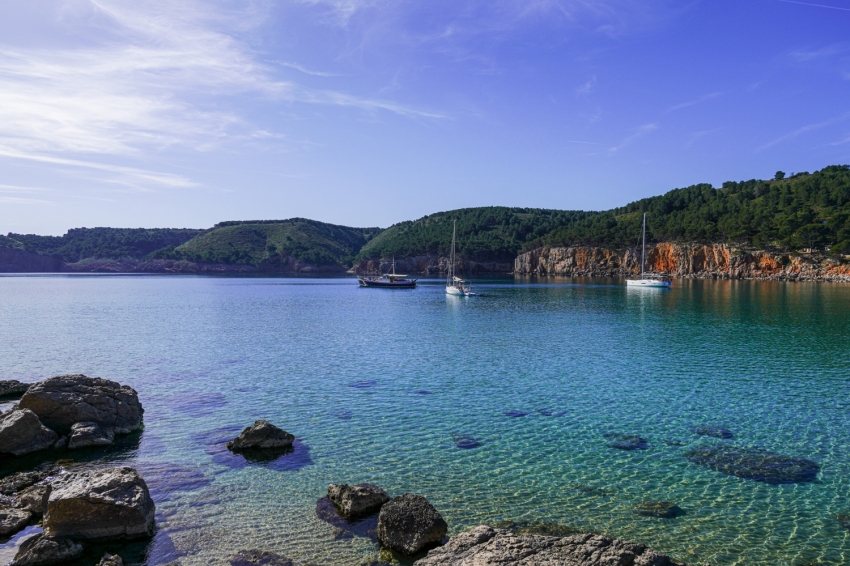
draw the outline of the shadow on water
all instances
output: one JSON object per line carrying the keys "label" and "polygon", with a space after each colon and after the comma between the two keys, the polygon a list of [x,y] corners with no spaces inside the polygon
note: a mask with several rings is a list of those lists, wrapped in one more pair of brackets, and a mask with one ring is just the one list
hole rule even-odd
{"label": "shadow on water", "polygon": [[228,404],[226,397],[220,393],[193,393],[174,396],[170,401],[170,406],[176,411],[190,417],[201,417],[213,414]]}
{"label": "shadow on water", "polygon": [[355,521],[350,521],[339,514],[337,508],[326,496],[317,501],[316,508],[316,516],[323,521],[327,522],[335,528],[334,540],[344,540],[359,537],[367,538],[377,543],[377,530],[378,516],[377,514]]}
{"label": "shadow on water", "polygon": [[231,425],[192,435],[192,440],[204,447],[205,452],[211,456],[214,463],[233,469],[240,469],[250,465],[256,465],[279,471],[295,471],[314,464],[309,454],[311,448],[301,440],[297,438],[291,447],[281,449],[249,450],[236,453],[231,452],[226,446],[227,442],[234,439],[241,431],[242,427]]}

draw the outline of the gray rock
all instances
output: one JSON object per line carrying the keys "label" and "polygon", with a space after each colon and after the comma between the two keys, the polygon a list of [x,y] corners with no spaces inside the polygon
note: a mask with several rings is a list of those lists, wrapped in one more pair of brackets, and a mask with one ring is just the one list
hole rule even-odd
{"label": "gray rock", "polygon": [[16,507],[24,510],[38,517],[42,516],[46,507],[51,489],[51,485],[47,483],[40,483],[32,486],[20,492],[17,496]]}
{"label": "gray rock", "polygon": [[294,566],[292,561],[273,552],[254,550],[242,550],[229,560],[230,566]]}
{"label": "gray rock", "polygon": [[94,446],[98,446],[111,445],[114,440],[114,432],[110,429],[102,429],[96,422],[80,422],[74,424],[71,428],[70,435],[68,439],[67,447],[70,449]]}
{"label": "gray rock", "polygon": [[153,535],[155,506],[150,496],[147,485],[134,469],[125,466],[121,467],[89,470],[65,474],[53,482],[43,522],[46,533],[52,536],[71,536],[85,538],[137,537]]}
{"label": "gray rock", "polygon": [[49,566],[61,564],[78,557],[83,554],[83,546],[66,538],[58,537],[53,537],[40,533],[23,542],[10,566]]}
{"label": "gray rock", "polygon": [[19,472],[0,479],[0,494],[11,495],[37,483],[51,476],[59,473],[62,470],[53,464],[41,465],[37,470]]}
{"label": "gray rock", "polygon": [[295,438],[293,435],[271,424],[264,420],[257,420],[253,426],[245,428],[239,436],[226,444],[227,448],[233,451],[252,449],[287,448],[291,446]]}
{"label": "gray rock", "polygon": [[331,484],[328,488],[328,497],[337,507],[342,515],[350,519],[354,519],[371,515],[377,512],[390,498],[384,490],[372,484],[365,483],[355,485],[339,484]]}
{"label": "gray rock", "polygon": [[12,411],[0,417],[0,453],[8,453],[16,455],[20,455],[44,449],[53,445],[59,437],[56,433],[43,425],[36,414],[32,411],[23,409]]}
{"label": "gray rock", "polygon": [[54,443],[53,448],[58,449],[66,448],[68,444],[68,440],[69,441],[67,436],[62,436]]}
{"label": "gray rock", "polygon": [[379,541],[382,545],[402,554],[409,555],[415,554],[428,547],[440,544],[447,531],[447,524],[439,513],[424,497],[412,494],[405,494],[391,500],[382,506],[379,515],[377,533]]}
{"label": "gray rock", "polygon": [[22,509],[18,509],[5,507],[0,507],[0,536],[9,536],[14,534],[21,530],[28,524],[32,517],[31,513]]}
{"label": "gray rock", "polygon": [[513,566],[618,566],[622,565],[641,566],[685,566],[671,560],[668,556],[656,553],[643,545],[630,543],[598,535],[584,534],[561,537],[554,537],[531,535],[517,535],[502,529],[496,529],[486,526],[480,526],[453,537],[443,546],[432,550],[423,558],[415,562],[416,566],[492,566],[509,564]]}
{"label": "gray rock", "polygon": [[0,398],[11,397],[17,397],[23,395],[29,388],[33,384],[24,383],[14,380],[0,380]]}
{"label": "gray rock", "polygon": [[100,561],[96,566],[124,566],[123,559],[118,555],[112,555],[106,552]]}
{"label": "gray rock", "polygon": [[143,410],[135,390],[113,381],[81,375],[64,375],[51,378],[30,387],[19,403],[20,408],[32,410],[46,426],[62,434],[68,434],[75,423],[86,422],[95,422],[103,428],[111,429],[115,434],[125,434],[140,428]]}

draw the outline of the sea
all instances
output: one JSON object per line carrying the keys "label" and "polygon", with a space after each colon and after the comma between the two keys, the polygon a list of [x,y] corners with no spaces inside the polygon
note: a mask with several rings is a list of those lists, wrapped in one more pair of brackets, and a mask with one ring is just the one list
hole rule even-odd
{"label": "sea", "polygon": [[[334,517],[322,500],[330,483],[374,483],[392,495],[423,494],[447,520],[450,536],[481,524],[559,533],[592,532],[641,543],[690,564],[766,566],[850,565],[850,285],[823,283],[704,280],[676,280],[673,289],[633,289],[616,279],[498,277],[472,280],[475,297],[446,296],[442,279],[422,279],[415,290],[360,289],[352,278],[77,275],[0,275],[0,378],[33,382],[73,372],[114,380],[136,389],[144,408],[144,430],[121,438],[116,447],[45,453],[1,462],[0,475],[59,457],[63,466],[128,464],[140,470],[157,505],[157,532],[151,541],[103,547],[150,566],[176,561],[185,566],[225,563],[241,549],[275,552],[299,565],[359,565],[411,562],[381,550],[374,540],[374,523],[349,524]],[[293,451],[262,458],[233,455],[223,445],[256,420],[265,419],[297,436]],[[0,565],[11,560],[22,540],[40,530],[35,525],[11,539],[0,539]],[[666,518],[645,513],[659,502],[676,505]]]}

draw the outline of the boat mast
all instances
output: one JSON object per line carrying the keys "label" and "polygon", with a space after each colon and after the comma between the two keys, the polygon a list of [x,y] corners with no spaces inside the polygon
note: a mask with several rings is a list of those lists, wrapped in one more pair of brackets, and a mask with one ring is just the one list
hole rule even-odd
{"label": "boat mast", "polygon": [[455,255],[456,224],[456,220],[454,220],[453,227],[453,232],[451,249],[450,256],[450,263],[448,273],[447,281],[447,285],[451,285],[453,282],[454,271]]}
{"label": "boat mast", "polygon": [[646,243],[645,239],[646,221],[646,212],[643,215],[642,239],[642,243],[641,266],[641,279],[644,279],[644,269],[645,261]]}

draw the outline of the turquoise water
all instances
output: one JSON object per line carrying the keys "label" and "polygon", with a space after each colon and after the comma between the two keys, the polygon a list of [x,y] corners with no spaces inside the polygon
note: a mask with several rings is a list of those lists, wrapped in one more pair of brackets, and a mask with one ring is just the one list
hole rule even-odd
{"label": "turquoise water", "polygon": [[[394,495],[410,491],[425,495],[444,515],[452,532],[505,520],[557,523],[641,542],[683,560],[724,565],[850,564],[850,534],[836,519],[850,508],[850,285],[679,280],[673,290],[628,289],[615,280],[483,280],[476,285],[481,297],[446,297],[440,281],[425,282],[415,291],[360,289],[349,279],[218,278],[178,276],[0,276],[0,376],[33,382],[59,373],[82,373],[116,380],[138,389],[145,411],[145,430],[111,453],[88,453],[85,458],[133,462],[148,480],[157,501],[160,530],[147,551],[151,565],[179,558],[184,565],[209,564],[249,547],[275,551],[300,563],[356,565],[379,559],[379,550],[369,538],[348,535],[316,517],[316,503],[331,482],[374,482]],[[713,443],[759,448],[816,462],[821,467],[815,481],[776,485],[722,474],[689,461],[683,454],[695,446]],[[221,450],[220,442],[258,418],[267,418],[300,438],[295,452],[272,462],[246,462]],[[647,499],[672,501],[686,512],[673,520],[639,516],[632,507]],[[636,434],[647,440],[647,449],[627,451],[607,447],[610,433]],[[732,441],[699,437],[691,431],[701,425],[720,425],[735,433]],[[454,446],[456,436],[472,436],[481,446],[467,450]]]}

